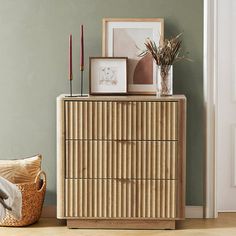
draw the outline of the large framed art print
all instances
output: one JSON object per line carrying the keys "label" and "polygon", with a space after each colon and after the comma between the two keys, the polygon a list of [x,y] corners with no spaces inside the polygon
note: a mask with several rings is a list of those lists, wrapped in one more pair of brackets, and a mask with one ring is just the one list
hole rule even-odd
{"label": "large framed art print", "polygon": [[156,65],[153,61],[151,55],[148,55],[143,58],[139,57],[140,52],[146,48],[144,44],[147,38],[153,39],[158,47],[164,37],[164,20],[161,18],[123,18],[104,18],[103,21],[103,56],[110,57],[128,57],[128,66],[127,70],[128,76],[128,94],[155,94],[156,88]]}

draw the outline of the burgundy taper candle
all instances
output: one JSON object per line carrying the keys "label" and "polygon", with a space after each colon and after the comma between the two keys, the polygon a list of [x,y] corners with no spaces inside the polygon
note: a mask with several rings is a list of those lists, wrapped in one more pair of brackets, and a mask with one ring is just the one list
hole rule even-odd
{"label": "burgundy taper candle", "polygon": [[83,71],[84,69],[84,38],[83,29],[83,25],[81,25],[80,30],[80,71]]}
{"label": "burgundy taper candle", "polygon": [[69,80],[72,80],[72,76],[73,78],[72,73],[72,34],[70,34],[69,39]]}

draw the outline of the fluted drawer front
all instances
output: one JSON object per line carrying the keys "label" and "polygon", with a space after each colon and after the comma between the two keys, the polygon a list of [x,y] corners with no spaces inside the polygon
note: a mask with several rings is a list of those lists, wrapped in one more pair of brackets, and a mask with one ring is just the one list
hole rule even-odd
{"label": "fluted drawer front", "polygon": [[177,140],[177,124],[178,102],[173,101],[169,102],[157,102],[121,101],[117,102],[111,101],[65,101],[65,131],[66,139],[89,139],[112,140]]}
{"label": "fluted drawer front", "polygon": [[66,192],[65,213],[66,217],[105,218],[176,218],[176,180],[134,180],[130,181],[109,179],[110,180],[94,179],[65,179],[65,194]]}
{"label": "fluted drawer front", "polygon": [[66,178],[120,178],[143,179],[176,179],[177,149],[178,142],[174,141],[101,141],[79,140],[66,140]]}

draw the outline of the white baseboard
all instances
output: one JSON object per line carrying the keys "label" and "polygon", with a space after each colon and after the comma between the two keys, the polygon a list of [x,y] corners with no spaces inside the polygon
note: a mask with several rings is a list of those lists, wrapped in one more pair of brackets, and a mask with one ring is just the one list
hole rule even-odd
{"label": "white baseboard", "polygon": [[[203,218],[203,206],[186,206],[185,210],[185,214],[186,218]],[[42,214],[41,217],[46,218],[56,218],[56,206],[54,205],[50,205],[48,206],[44,206],[42,210]]]}
{"label": "white baseboard", "polygon": [[235,213],[236,211],[236,210],[219,210],[216,212],[221,213]]}

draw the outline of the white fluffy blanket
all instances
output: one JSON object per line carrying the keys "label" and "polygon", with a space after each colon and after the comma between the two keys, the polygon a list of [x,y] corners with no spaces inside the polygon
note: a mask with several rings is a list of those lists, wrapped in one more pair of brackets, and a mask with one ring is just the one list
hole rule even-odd
{"label": "white fluffy blanket", "polygon": [[[20,219],[21,218],[22,200],[22,196],[21,192],[16,185],[1,177],[0,178],[0,189],[9,197],[6,199],[4,199],[5,204],[11,208],[12,210],[8,212],[13,215],[16,219]],[[8,211],[1,202],[0,204],[0,220],[4,218],[6,214],[6,211]]]}

